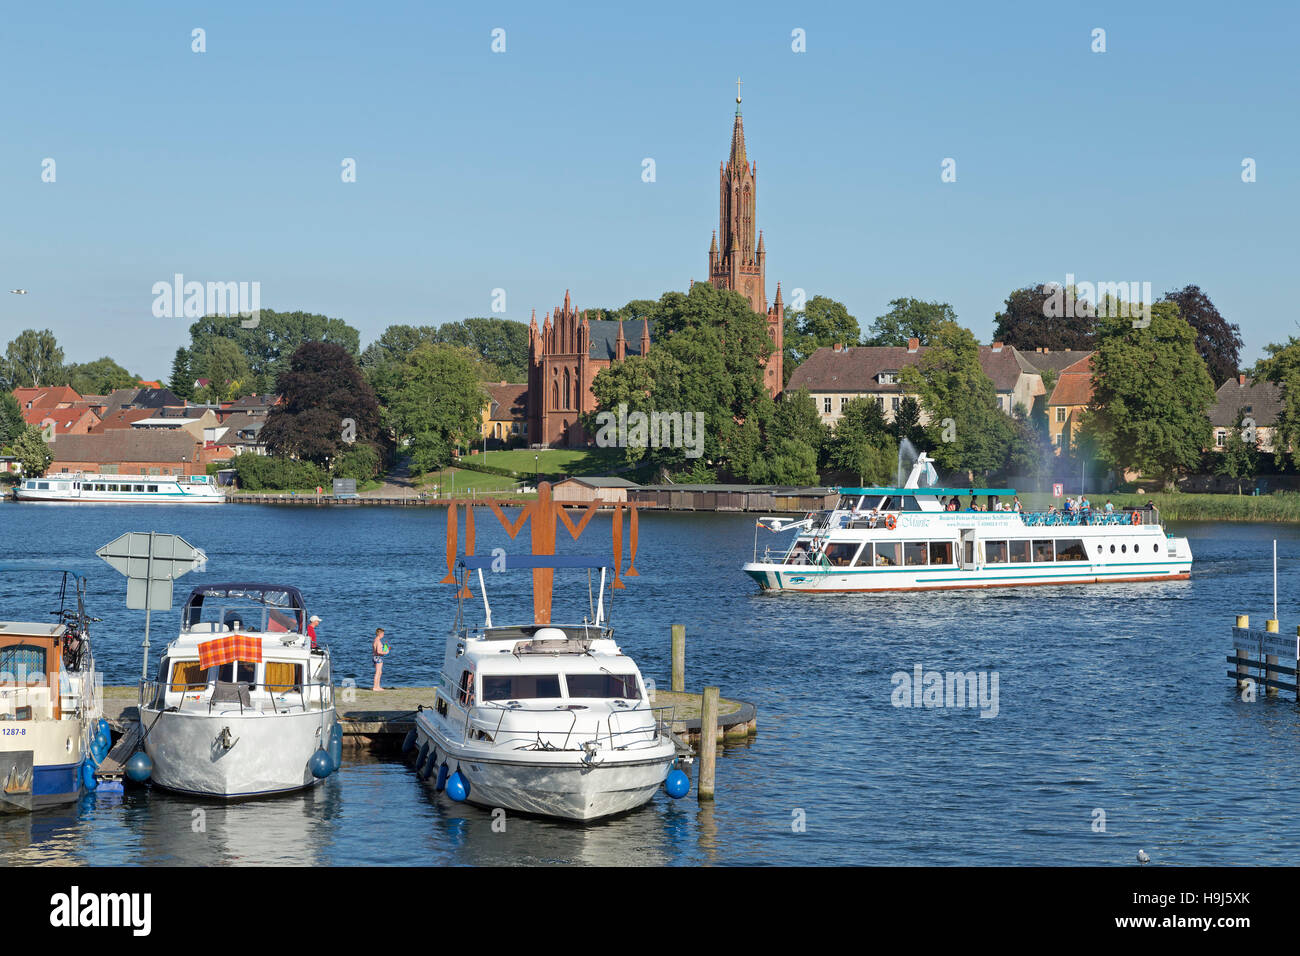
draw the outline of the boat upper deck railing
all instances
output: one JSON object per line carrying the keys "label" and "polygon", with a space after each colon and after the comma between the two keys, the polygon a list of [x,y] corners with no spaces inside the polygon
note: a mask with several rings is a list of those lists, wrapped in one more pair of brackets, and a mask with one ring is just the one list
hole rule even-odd
{"label": "boat upper deck railing", "polygon": [[1070,511],[1022,512],[1021,517],[1025,525],[1029,527],[1121,525],[1130,526],[1159,525],[1159,513],[1157,508],[1130,509],[1108,512],[1097,510]]}

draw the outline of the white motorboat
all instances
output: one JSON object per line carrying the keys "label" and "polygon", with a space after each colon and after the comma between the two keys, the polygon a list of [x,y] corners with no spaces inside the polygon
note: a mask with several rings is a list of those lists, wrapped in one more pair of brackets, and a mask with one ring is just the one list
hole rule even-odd
{"label": "white motorboat", "polygon": [[224,503],[227,497],[210,475],[173,476],[150,475],[59,473],[35,478],[26,478],[14,488],[14,498],[20,501],[74,503],[138,503],[205,504]]}
{"label": "white motorboat", "polygon": [[[765,591],[827,592],[913,590],[1180,580],[1189,578],[1193,558],[1187,538],[1165,533],[1156,508],[1027,512],[1016,509],[1015,489],[948,488],[921,485],[922,477],[935,478],[931,461],[922,453],[903,487],[841,488],[837,507],[796,519],[765,516],[757,521],[754,559],[742,568]],[[798,532],[787,547],[758,557],[757,529]],[[979,506],[977,497],[985,497],[987,506]]]}
{"label": "white motorboat", "polygon": [[484,807],[583,821],[625,812],[646,803],[665,782],[677,758],[678,748],[672,734],[672,708],[652,706],[643,678],[634,661],[621,650],[604,618],[605,569],[599,558],[537,557],[464,557],[459,564],[462,575],[474,570],[483,589],[482,568],[601,567],[600,596],[589,618],[572,625],[542,623],[495,625],[485,589],[483,626],[471,629],[466,622],[463,596],[459,598],[457,621],[448,639],[434,706],[421,709],[406,747],[417,752],[416,774],[430,785]]}
{"label": "white motorboat", "polygon": [[180,636],[169,644],[155,680],[142,681],[140,701],[141,732],[148,762],[137,774],[128,761],[127,774],[138,780],[146,776],[161,787],[184,793],[223,798],[251,797],[310,787],[337,769],[341,739],[337,728],[328,649],[312,647],[302,595],[296,587],[256,583],[228,583],[194,588],[184,607]]}
{"label": "white motorboat", "polygon": [[[88,635],[89,618],[84,609],[85,579],[69,570],[19,565],[0,566],[0,570],[25,574],[51,571],[62,576],[55,622],[0,621],[0,811],[28,811],[75,801],[95,785],[92,746],[101,729],[101,690]],[[107,749],[106,732],[97,755],[100,760]]]}

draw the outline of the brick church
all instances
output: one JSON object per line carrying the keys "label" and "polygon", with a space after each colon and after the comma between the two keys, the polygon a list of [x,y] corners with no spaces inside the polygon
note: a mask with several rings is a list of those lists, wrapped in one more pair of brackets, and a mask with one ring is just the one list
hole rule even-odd
{"label": "brick church", "polygon": [[[592,442],[580,424],[580,417],[597,409],[590,385],[598,372],[618,360],[650,352],[653,329],[648,321],[593,320],[573,306],[567,289],[563,305],[546,314],[539,329],[534,311],[531,321],[527,399],[529,444],[551,447],[582,447]],[[755,312],[765,315],[774,350],[765,365],[766,388],[774,397],[781,391],[784,308],[779,282],[770,308],[765,297],[765,247],[761,231],[756,234],[756,165],[747,160],[741,108],[738,94],[729,157],[719,165],[719,229],[714,231],[709,251],[709,280],[714,286],[743,294]]]}

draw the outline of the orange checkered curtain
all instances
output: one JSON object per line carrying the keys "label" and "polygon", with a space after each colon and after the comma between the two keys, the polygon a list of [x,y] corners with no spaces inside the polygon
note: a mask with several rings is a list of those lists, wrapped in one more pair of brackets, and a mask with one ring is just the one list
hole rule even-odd
{"label": "orange checkered curtain", "polygon": [[198,644],[199,664],[204,669],[236,661],[255,663],[262,661],[262,639],[241,634],[233,634]]}

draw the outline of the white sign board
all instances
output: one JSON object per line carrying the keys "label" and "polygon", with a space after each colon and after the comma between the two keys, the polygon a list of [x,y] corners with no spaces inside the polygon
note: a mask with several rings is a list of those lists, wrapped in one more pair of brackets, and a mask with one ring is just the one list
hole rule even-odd
{"label": "white sign board", "polygon": [[124,534],[97,550],[96,554],[128,578],[127,609],[171,609],[173,596],[172,581],[190,571],[201,567],[206,560],[206,554],[176,535],[156,533],[133,532]]}
{"label": "white sign board", "polygon": [[1055,498],[1059,498],[1063,497],[1063,483],[1053,483],[1053,495]]}
{"label": "white sign board", "polygon": [[1288,660],[1298,660],[1300,637],[1261,630],[1233,627],[1233,645],[1234,649],[1252,654],[1262,654],[1275,656]]}

